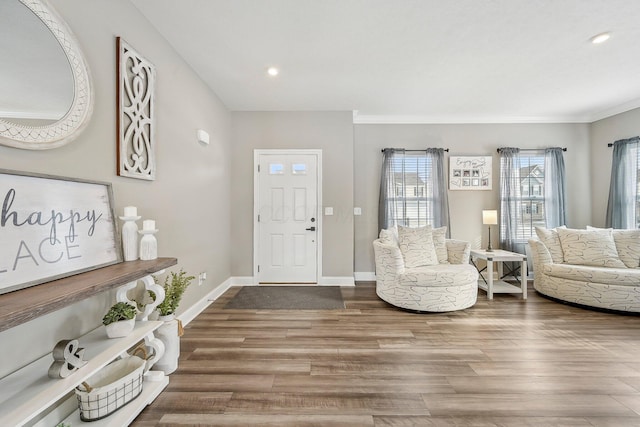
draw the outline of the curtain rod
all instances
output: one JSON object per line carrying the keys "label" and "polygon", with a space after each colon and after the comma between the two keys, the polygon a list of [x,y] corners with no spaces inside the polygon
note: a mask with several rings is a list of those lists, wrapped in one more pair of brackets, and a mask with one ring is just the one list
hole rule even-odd
{"label": "curtain rod", "polygon": [[[407,149],[397,148],[393,148],[395,150],[401,150],[409,152],[414,152],[425,151],[424,149],[420,150],[421,149]],[[381,152],[385,152],[385,150],[390,149],[392,148],[390,148],[385,148],[381,150]],[[449,149],[447,148],[443,150],[446,152],[449,152]]]}
{"label": "curtain rod", "polygon": [[[542,150],[544,149],[520,149],[520,151],[535,151]],[[566,152],[568,148],[564,147],[563,146],[562,151]],[[498,148],[497,151],[499,153],[501,152],[502,148]]]}
{"label": "curtain rod", "polygon": [[607,145],[608,147],[612,147],[614,146],[616,142],[638,142],[639,139],[640,141],[640,137],[639,136],[635,136],[627,139],[623,139],[616,141],[613,143],[608,143]]}

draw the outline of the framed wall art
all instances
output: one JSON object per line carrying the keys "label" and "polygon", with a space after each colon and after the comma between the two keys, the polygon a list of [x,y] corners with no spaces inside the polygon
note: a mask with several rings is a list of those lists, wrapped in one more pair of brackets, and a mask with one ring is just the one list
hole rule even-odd
{"label": "framed wall art", "polygon": [[449,190],[492,190],[492,156],[449,156]]}
{"label": "framed wall art", "polygon": [[117,172],[119,176],[150,180],[154,180],[156,175],[155,146],[155,114],[154,110],[155,96],[155,67],[120,37],[117,37],[117,79],[118,83],[117,98],[117,120],[118,142],[117,157],[118,165]]}
{"label": "framed wall art", "polygon": [[113,209],[111,184],[99,182],[5,170],[0,169],[0,272],[0,294],[65,277],[117,263],[122,261],[119,238]]}

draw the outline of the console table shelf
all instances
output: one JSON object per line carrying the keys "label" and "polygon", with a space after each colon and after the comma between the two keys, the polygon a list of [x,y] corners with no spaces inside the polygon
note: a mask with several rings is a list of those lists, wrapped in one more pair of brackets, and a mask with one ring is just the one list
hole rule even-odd
{"label": "console table shelf", "polygon": [[[71,391],[84,380],[92,375],[161,326],[163,322],[154,321],[136,322],[136,327],[133,332],[124,338],[112,339],[107,338],[105,330],[103,326],[98,327],[86,335],[78,339],[80,346],[86,348],[85,359],[89,362],[66,378],[62,379],[50,379],[47,375],[48,369],[53,361],[50,353],[8,376],[0,380],[0,425],[7,426],[21,426],[28,422],[41,412]],[[148,393],[154,393],[151,399],[140,396],[147,404],[169,383],[166,377],[155,383],[155,387],[149,387]],[[127,416],[135,418],[138,412],[127,411]]]}
{"label": "console table shelf", "polygon": [[12,328],[26,322],[97,294],[101,292],[119,287],[124,284],[141,278],[177,264],[177,258],[158,258],[150,261],[129,261],[108,266],[15,291],[0,295],[0,331]]}

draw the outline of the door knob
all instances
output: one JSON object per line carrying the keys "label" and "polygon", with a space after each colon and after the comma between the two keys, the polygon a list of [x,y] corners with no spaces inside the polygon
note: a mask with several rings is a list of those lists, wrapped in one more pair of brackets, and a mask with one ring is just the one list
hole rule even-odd
{"label": "door knob", "polygon": [[308,231],[316,231],[316,227],[315,226],[313,226],[305,229]]}

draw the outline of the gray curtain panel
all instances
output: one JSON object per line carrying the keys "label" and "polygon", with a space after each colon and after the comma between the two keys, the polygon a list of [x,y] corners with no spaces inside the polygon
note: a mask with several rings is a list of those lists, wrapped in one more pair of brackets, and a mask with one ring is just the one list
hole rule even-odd
{"label": "gray curtain panel", "polygon": [[451,228],[450,223],[450,215],[448,199],[447,184],[447,177],[444,166],[444,149],[440,148],[430,148],[426,150],[426,155],[431,158],[432,170],[432,180],[433,202],[432,206],[433,212],[433,222],[432,226],[435,228],[447,225],[446,237],[450,237]]}
{"label": "gray curtain panel", "polygon": [[[449,226],[450,219],[449,212],[448,197],[446,185],[447,181],[444,166],[444,149],[438,148],[431,148],[423,150],[414,150],[394,149],[388,148],[383,151],[383,156],[379,198],[378,225],[379,229],[385,229],[393,225],[416,226],[429,224],[434,227]],[[450,237],[450,226],[446,234]]]}
{"label": "gray curtain panel", "polygon": [[620,229],[633,229],[637,228],[637,216],[636,207],[637,187],[638,153],[640,137],[634,137],[629,139],[619,140],[614,143],[609,196],[606,217],[606,227]]}
{"label": "gray curtain panel", "polygon": [[380,183],[378,218],[378,227],[379,231],[395,224],[394,215],[398,208],[397,204],[402,202],[395,199],[394,196],[396,185],[396,176],[401,179],[404,175],[404,171],[400,171],[401,175],[395,173],[392,162],[393,156],[404,156],[404,150],[387,148],[383,150],[383,154],[382,169]]}
{"label": "gray curtain panel", "polygon": [[562,148],[555,147],[545,149],[544,177],[544,205],[546,228],[554,228],[566,224],[566,219],[565,198],[566,190],[565,167]]}
{"label": "gray curtain panel", "polygon": [[520,174],[519,148],[508,147],[500,148],[500,188],[501,210],[500,233],[500,248],[506,250],[524,254],[526,242],[518,241],[518,229],[523,227],[522,214],[521,206],[522,202],[520,186],[521,185]]}

